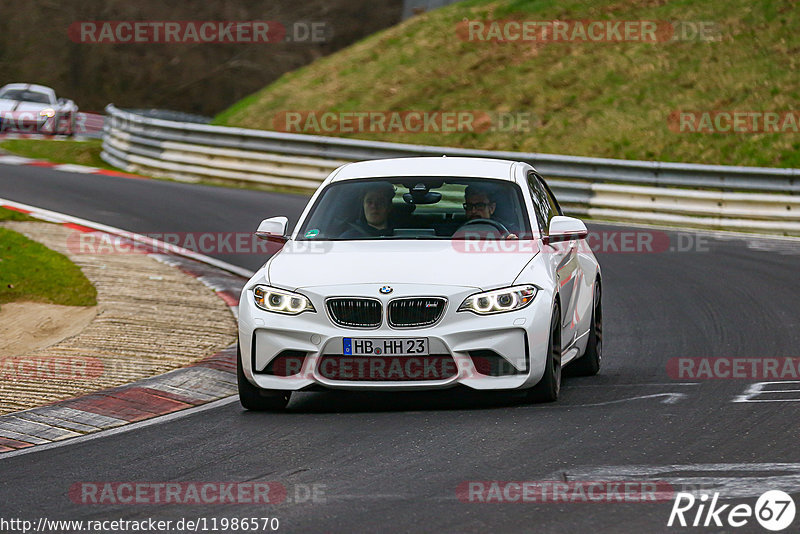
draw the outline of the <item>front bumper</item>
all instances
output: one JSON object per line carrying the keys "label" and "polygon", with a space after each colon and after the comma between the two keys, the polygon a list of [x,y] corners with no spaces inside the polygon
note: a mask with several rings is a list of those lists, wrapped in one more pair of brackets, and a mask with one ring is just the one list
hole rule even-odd
{"label": "front bumper", "polygon": [[25,111],[23,112],[0,112],[0,133],[27,133],[31,134],[38,133],[52,133],[53,123],[52,119],[47,117],[41,116],[36,112],[31,112]]}
{"label": "front bumper", "polygon": [[[485,316],[455,311],[465,298],[479,290],[468,287],[403,285],[393,285],[394,291],[390,296],[378,295],[374,284],[364,285],[307,288],[298,290],[310,299],[316,310],[293,316],[267,312],[255,306],[250,283],[243,291],[239,309],[239,336],[243,367],[246,378],[254,385],[262,389],[299,390],[320,386],[333,389],[374,390],[418,390],[448,388],[459,384],[478,390],[504,390],[531,387],[541,379],[545,367],[553,296],[541,289],[530,306],[518,311]],[[390,374],[359,376],[351,371],[359,359],[343,356],[343,340],[347,338],[428,338],[431,355],[452,358],[452,373],[431,373],[412,379],[396,379]],[[410,296],[445,296],[448,301],[442,317],[436,325],[420,328],[391,328],[385,320],[379,328],[347,328],[335,325],[325,311],[325,298],[331,296],[367,296],[381,300],[385,308],[391,299]],[[289,377],[269,374],[271,365],[288,352],[301,358]],[[502,360],[503,376],[489,376],[481,362],[485,353]],[[332,358],[339,358],[340,370],[348,370],[333,379],[330,372]],[[369,362],[376,358],[392,361],[392,356],[369,356]],[[427,365],[420,356],[415,365],[421,368]]]}

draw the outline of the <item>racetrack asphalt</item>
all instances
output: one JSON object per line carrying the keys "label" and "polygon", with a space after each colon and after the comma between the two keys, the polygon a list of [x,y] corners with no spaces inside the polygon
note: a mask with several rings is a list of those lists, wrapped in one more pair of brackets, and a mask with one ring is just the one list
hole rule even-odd
{"label": "racetrack asphalt", "polygon": [[[800,244],[795,241],[664,231],[673,246],[689,249],[646,253],[599,252],[604,278],[604,367],[597,377],[567,378],[557,404],[524,405],[514,396],[454,390],[425,393],[303,393],[295,396],[286,414],[249,413],[235,403],[110,436],[0,460],[1,517],[65,519],[148,519],[278,517],[281,531],[559,532],[668,532],[687,529],[666,526],[673,500],[654,503],[614,502],[480,503],[460,502],[456,490],[467,481],[558,481],[627,480],[668,481],[677,491],[686,485],[718,492],[726,504],[753,503],[767,489],[786,490],[800,507],[800,401],[797,384],[782,395],[744,395],[759,379],[675,379],[666,369],[672,358],[740,358],[797,357],[800,344]],[[307,199],[301,196],[159,181],[75,174],[39,168],[0,166],[0,197],[65,213],[136,232],[252,232],[262,218],[286,214],[294,224]],[[235,482],[255,480],[275,481],[286,486],[289,498],[281,504],[260,505],[136,504],[78,504],[69,498],[69,489],[82,482]],[[265,261],[260,255],[211,255],[254,271]],[[623,226],[590,223],[590,230],[603,233],[633,230]],[[766,532],[754,519],[736,532]],[[316,485],[319,502],[302,499]],[[787,531],[798,531],[798,518]]]}

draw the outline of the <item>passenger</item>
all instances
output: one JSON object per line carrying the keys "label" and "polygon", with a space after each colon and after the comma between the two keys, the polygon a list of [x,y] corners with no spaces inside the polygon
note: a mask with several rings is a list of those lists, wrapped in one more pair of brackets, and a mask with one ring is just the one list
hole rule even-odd
{"label": "passenger", "polygon": [[394,231],[390,222],[390,217],[392,209],[392,200],[395,194],[394,186],[387,182],[382,182],[369,186],[361,198],[359,215],[356,221],[349,223],[351,227],[339,236],[345,238],[376,237],[393,235]]}

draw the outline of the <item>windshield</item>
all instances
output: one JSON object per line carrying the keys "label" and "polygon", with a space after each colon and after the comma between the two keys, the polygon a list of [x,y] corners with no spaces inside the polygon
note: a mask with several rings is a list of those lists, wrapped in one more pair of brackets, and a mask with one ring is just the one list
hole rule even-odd
{"label": "windshield", "polygon": [[45,104],[49,104],[50,102],[48,95],[44,93],[20,89],[10,89],[0,93],[0,98],[11,100]]}
{"label": "windshield", "polygon": [[345,181],[332,184],[324,190],[309,213],[298,235],[299,240],[423,239],[474,239],[476,235],[486,239],[512,238],[531,234],[520,189],[516,184],[507,181],[481,178],[419,177],[403,177]]}

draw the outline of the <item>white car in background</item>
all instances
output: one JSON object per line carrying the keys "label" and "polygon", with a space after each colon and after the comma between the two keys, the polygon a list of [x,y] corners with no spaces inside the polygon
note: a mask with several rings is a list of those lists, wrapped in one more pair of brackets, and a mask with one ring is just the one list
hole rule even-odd
{"label": "white car in background", "polygon": [[322,388],[378,391],[442,389],[460,385],[479,390],[525,390],[531,401],[555,401],[560,392],[562,369],[567,363],[576,374],[592,375],[599,371],[602,349],[601,270],[586,242],[587,228],[579,219],[566,217],[541,176],[527,163],[488,159],[443,157],[391,159],[346,164],[333,172],[313,195],[292,234],[286,235],[286,217],[267,218],[260,225],[256,235],[284,245],[245,285],[240,298],[238,380],[241,405],[252,410],[280,410],[287,406],[292,392]]}
{"label": "white car in background", "polygon": [[54,90],[48,87],[40,85],[20,83],[11,83],[0,88],[0,133],[38,133],[52,135],[58,134],[73,135],[75,131],[78,107],[72,100],[57,98]]}

